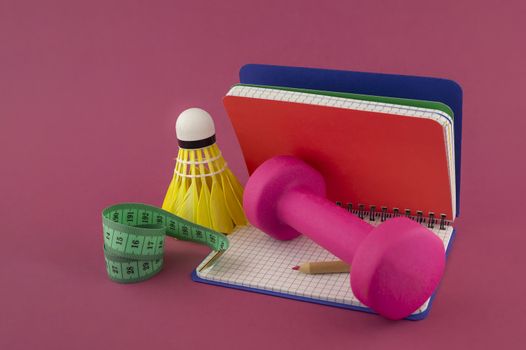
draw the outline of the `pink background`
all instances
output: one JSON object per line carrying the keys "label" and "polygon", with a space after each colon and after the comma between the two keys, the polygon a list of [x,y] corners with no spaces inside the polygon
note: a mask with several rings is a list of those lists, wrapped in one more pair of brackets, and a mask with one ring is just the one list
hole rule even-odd
{"label": "pink background", "polygon": [[[346,1],[336,2],[310,1],[178,1],[0,1],[0,174],[1,250],[0,271],[0,349],[207,348],[392,348],[522,348],[526,339],[526,308],[524,202],[526,105],[524,101],[526,9],[523,1],[456,1],[431,2]],[[219,144],[234,171],[246,181],[241,154],[220,100],[236,80],[239,67],[247,62],[268,63],[446,77],[460,82],[465,91],[461,217],[456,224],[458,235],[430,318],[421,322],[390,322],[376,316],[195,283],[190,280],[190,273],[209,251],[204,247],[168,240],[164,271],[150,281],[134,285],[120,285],[107,280],[103,259],[100,210],[121,200],[160,204],[172,171],[177,147],[173,129],[176,114],[189,106],[200,106],[210,111],[216,121]]]}

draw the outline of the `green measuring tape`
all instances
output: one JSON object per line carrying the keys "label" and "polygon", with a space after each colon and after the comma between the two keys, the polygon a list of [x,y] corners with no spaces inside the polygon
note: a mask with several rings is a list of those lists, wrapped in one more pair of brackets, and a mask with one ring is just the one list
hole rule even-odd
{"label": "green measuring tape", "polygon": [[203,244],[220,253],[228,248],[228,240],[224,234],[212,230],[190,222],[157,207],[138,203],[123,203],[111,206],[103,210],[102,214],[104,241],[104,252],[108,276],[111,280],[121,283],[131,283],[145,280],[157,274],[162,269],[164,249],[164,239],[166,235],[179,239]]}

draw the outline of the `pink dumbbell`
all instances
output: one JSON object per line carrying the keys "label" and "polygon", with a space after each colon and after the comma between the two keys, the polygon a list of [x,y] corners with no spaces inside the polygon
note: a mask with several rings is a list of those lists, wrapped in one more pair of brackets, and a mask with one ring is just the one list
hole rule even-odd
{"label": "pink dumbbell", "polygon": [[243,198],[245,211],[250,223],[278,240],[290,240],[303,233],[315,242],[352,266],[351,273],[351,287],[355,296],[364,304],[389,319],[400,319],[408,316],[422,305],[431,295],[441,279],[445,265],[445,252],[442,242],[435,234],[416,222],[404,217],[393,218],[384,222],[376,228],[344,210],[325,198],[325,182],[320,173],[302,161],[292,156],[278,156],[267,161],[257,168],[248,181]]}

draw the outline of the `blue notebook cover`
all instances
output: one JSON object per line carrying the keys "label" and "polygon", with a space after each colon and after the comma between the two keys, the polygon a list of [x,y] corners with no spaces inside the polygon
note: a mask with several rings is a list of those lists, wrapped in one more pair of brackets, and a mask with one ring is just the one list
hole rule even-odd
{"label": "blue notebook cover", "polygon": [[[360,72],[322,69],[254,64],[247,64],[240,69],[240,83],[247,84],[289,87],[383,96],[434,101],[441,102],[447,105],[452,109],[454,114],[455,152],[455,173],[456,179],[457,217],[459,214],[460,184],[461,144],[462,118],[462,91],[460,86],[455,82],[451,80],[435,78]],[[375,313],[371,309],[333,302],[304,297],[266,290],[219,282],[200,278],[195,269],[191,276],[194,281],[204,283],[276,296],[354,310]],[[436,290],[425,311],[407,318],[409,320],[420,320],[425,318],[429,313],[436,295]],[[449,255],[456,232],[454,229],[445,254]]]}

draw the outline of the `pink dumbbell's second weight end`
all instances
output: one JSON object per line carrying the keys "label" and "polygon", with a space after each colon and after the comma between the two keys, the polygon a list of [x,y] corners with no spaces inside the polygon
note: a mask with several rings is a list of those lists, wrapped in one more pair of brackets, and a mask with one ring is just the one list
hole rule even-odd
{"label": "pink dumbbell's second weight end", "polygon": [[400,319],[406,317],[419,308],[433,293],[442,277],[445,266],[445,250],[441,239],[432,232],[416,222],[404,217],[399,217],[388,220],[373,230],[362,243],[355,253],[353,264],[361,267],[352,270],[351,282],[352,290],[357,298],[363,303],[390,319]]}

